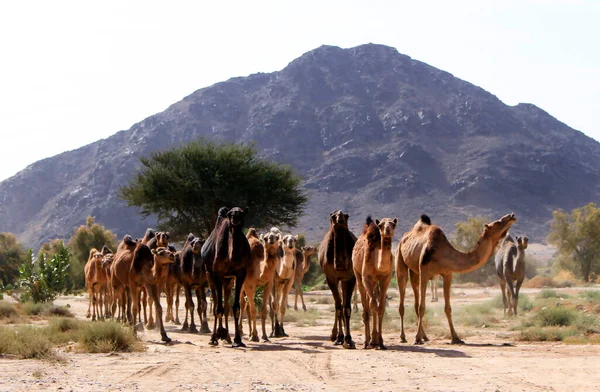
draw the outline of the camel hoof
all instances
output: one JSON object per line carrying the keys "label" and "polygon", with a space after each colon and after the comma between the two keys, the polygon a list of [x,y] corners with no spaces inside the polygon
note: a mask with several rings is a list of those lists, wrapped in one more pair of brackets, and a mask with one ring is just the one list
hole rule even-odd
{"label": "camel hoof", "polygon": [[334,345],[344,345],[344,341],[343,337],[338,337],[335,342]]}
{"label": "camel hoof", "polygon": [[330,336],[330,341],[332,342],[336,342],[337,338],[337,332],[334,334],[333,332]]}
{"label": "camel hoof", "polygon": [[170,343],[171,341],[171,340],[168,336],[164,335],[165,336],[162,336],[161,340],[166,343]]}
{"label": "camel hoof", "polygon": [[423,340],[419,339],[420,340],[415,340],[413,343],[413,345],[422,345],[424,344]]}
{"label": "camel hoof", "polygon": [[181,325],[181,323],[179,319],[176,319],[172,322],[176,325]]}
{"label": "camel hoof", "polygon": [[456,344],[461,345],[466,343],[462,340],[458,338],[453,338],[451,342],[451,344]]}
{"label": "camel hoof", "polygon": [[298,307],[296,306],[294,306],[294,310],[297,311],[298,311]]}
{"label": "camel hoof", "polygon": [[427,342],[429,341],[429,338],[425,335],[423,338],[424,341]]}
{"label": "camel hoof", "polygon": [[194,326],[192,326],[189,331],[192,333],[198,333],[198,329]]}
{"label": "camel hoof", "polygon": [[155,328],[155,323],[153,322],[148,322],[146,325],[146,329],[151,330]]}
{"label": "camel hoof", "polygon": [[265,336],[264,335],[261,341],[263,343],[271,343],[271,341]]}
{"label": "camel hoof", "polygon": [[356,348],[355,343],[354,341],[350,340],[343,342],[343,347],[346,349],[354,349]]}
{"label": "camel hoof", "polygon": [[134,329],[137,331],[143,331],[144,329],[144,327],[142,323],[140,322],[138,323],[134,326]]}
{"label": "camel hoof", "polygon": [[214,346],[218,346],[219,342],[218,344],[218,340],[214,339],[212,339],[209,341],[209,345]]}
{"label": "camel hoof", "polygon": [[200,332],[203,333],[211,333],[211,331],[207,324],[203,324],[201,327]]}
{"label": "camel hoof", "polygon": [[255,342],[259,342],[259,340],[258,336],[252,336],[250,339],[250,341]]}
{"label": "camel hoof", "polygon": [[307,311],[307,309],[305,305],[303,305],[303,311]]}
{"label": "camel hoof", "polygon": [[86,315],[86,318],[90,318],[91,316],[90,312],[89,314],[88,312]]}
{"label": "camel hoof", "polygon": [[369,342],[365,342],[363,346],[364,349],[368,349],[372,348],[372,347]]}
{"label": "camel hoof", "polygon": [[233,348],[245,348],[246,346],[243,342],[239,341],[240,342],[234,342],[232,345]]}

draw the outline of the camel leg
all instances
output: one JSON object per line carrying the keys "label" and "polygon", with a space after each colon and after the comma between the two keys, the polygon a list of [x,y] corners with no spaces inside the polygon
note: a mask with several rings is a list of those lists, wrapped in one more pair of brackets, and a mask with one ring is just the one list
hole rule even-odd
{"label": "camel leg", "polygon": [[506,317],[507,307],[508,307],[508,303],[506,295],[506,283],[504,279],[503,278],[499,278],[499,281],[502,295],[503,305],[504,317]]}
{"label": "camel leg", "polygon": [[[249,328],[248,334],[249,340],[255,342],[259,342],[258,334],[256,326],[256,322],[257,314],[256,305],[254,299],[256,290],[256,286],[252,285],[246,285],[245,288],[246,299],[247,311],[247,316]],[[240,325],[242,322],[240,316]],[[240,331],[241,333],[241,326]]]}
{"label": "camel leg", "polygon": [[127,322],[132,325],[135,325],[136,321],[133,317],[133,303],[137,301],[137,289],[135,292],[136,297],[132,297],[134,293],[131,287],[127,286],[125,289],[124,297],[125,297],[124,307],[123,312],[124,310],[123,321],[126,314]]}
{"label": "camel leg", "polygon": [[[242,269],[236,276],[236,280],[234,302],[233,308],[235,331],[234,341],[232,347],[247,347],[242,341],[240,327],[240,295],[242,288],[246,275],[246,271]],[[254,299],[252,295],[252,303]]]}
{"label": "camel leg", "polygon": [[162,315],[162,307],[160,303],[160,292],[158,283],[153,285],[146,285],[146,290],[148,294],[148,297],[152,299],[152,301],[155,305],[156,318],[158,321],[161,336],[161,340],[166,343],[172,342],[171,340],[167,335],[164,327]]}
{"label": "camel leg", "polygon": [[221,326],[221,320],[223,312],[222,297],[222,282],[218,279],[212,280],[211,278],[210,282],[210,286],[213,306],[213,315],[214,319],[213,332],[210,339],[209,344],[214,346],[218,345],[219,336],[217,324],[219,321],[219,326]]}
{"label": "camel leg", "polygon": [[452,320],[452,316],[451,311],[452,311],[450,301],[451,286],[452,280],[452,274],[443,275],[443,286],[445,306],[445,313],[447,317],[449,325],[452,338],[451,344],[465,344],[458,336],[454,328]]}
{"label": "camel leg", "polygon": [[515,295],[513,301],[514,311],[514,315],[517,316],[517,311],[519,298],[519,294],[520,288],[523,282],[523,279],[518,279],[520,280],[517,280],[515,288]]}
{"label": "camel leg", "polygon": [[386,349],[383,342],[382,333],[382,329],[383,317],[385,316],[385,312],[387,296],[387,292],[391,279],[391,275],[387,277],[386,276],[385,280],[380,282],[380,289],[378,303],[378,326],[377,331],[379,339],[379,349]]}
{"label": "camel leg", "polygon": [[91,316],[91,310],[93,299],[93,291],[90,284],[90,286],[88,289],[89,302],[88,303],[88,309],[86,314],[86,318],[90,318]]}
{"label": "camel leg", "polygon": [[285,332],[284,327],[284,319],[287,308],[289,292],[290,292],[292,287],[293,281],[292,279],[289,279],[285,284],[283,288],[282,295],[282,304],[280,308],[281,310],[281,317],[280,324],[282,336],[286,337],[290,336]]}
{"label": "camel leg", "polygon": [[[155,327],[154,315],[153,308],[155,300],[154,299],[151,293],[150,294],[146,288],[145,290],[147,300],[148,312],[148,321],[146,325],[147,330],[148,329],[154,329]],[[157,292],[159,292],[158,287],[157,288]],[[159,301],[160,300],[160,296],[158,296]]]}
{"label": "camel leg", "polygon": [[352,297],[354,293],[356,284],[356,279],[353,275],[352,278],[346,281],[342,282],[343,308],[343,318],[345,333],[343,347],[347,349],[356,349],[355,343],[352,339],[351,335],[350,326],[350,321],[352,309]]}
{"label": "camel leg", "polygon": [[[378,315],[378,307],[377,300],[378,296],[376,291],[376,282],[372,280],[367,277],[363,277],[364,290],[366,291],[366,301],[362,302],[363,310],[363,314],[365,314],[365,309],[368,308],[368,315],[370,316],[372,323],[372,327],[370,340],[370,344],[368,348],[376,348],[379,346],[379,342],[377,334],[377,327],[378,323],[377,319]],[[365,337],[366,340],[366,334]]]}
{"label": "camel leg", "polygon": [[280,317],[279,318],[280,313],[281,299],[281,292],[283,288],[284,282],[278,280],[274,288],[273,295],[272,293],[273,299],[273,311],[272,328],[271,337],[282,337],[281,329],[279,321]]}
{"label": "camel leg", "polygon": [[177,283],[175,290],[175,315],[174,324],[178,325],[182,325],[179,319],[179,314],[180,296],[180,292],[181,286]]}
{"label": "camel leg", "polygon": [[[419,318],[420,300],[421,299],[419,281],[420,283],[420,275],[409,269],[410,277],[410,282],[413,290],[414,298],[414,308],[417,321],[417,335],[415,336],[415,340],[412,344],[422,344],[426,339],[422,337],[424,336],[424,331],[421,326],[419,322]],[[421,338],[420,340],[417,338]]]}
{"label": "camel leg", "polygon": [[[343,312],[342,306],[342,302],[338,288],[338,284],[336,280],[327,277],[327,283],[331,291],[334,298],[335,308],[335,319],[333,328],[329,339],[337,345],[343,344],[343,330],[341,327],[342,312]],[[340,328],[338,331],[338,324],[340,324]]]}
{"label": "camel leg", "polygon": [[273,284],[272,280],[266,283],[264,287],[263,294],[263,298],[261,312],[262,337],[262,342],[270,342],[267,336],[266,331],[266,325],[267,307],[273,308],[270,302],[271,293],[273,288]]}
{"label": "camel leg", "polygon": [[399,306],[398,310],[400,315],[401,321],[401,343],[407,343],[404,328],[404,323],[405,305],[404,305],[406,289],[408,273],[408,269],[402,260],[398,260],[396,268],[396,274],[400,299]]}
{"label": "camel leg", "polygon": [[369,300],[367,293],[362,280],[362,275],[358,275],[356,285],[358,289],[360,296],[363,310],[362,315],[365,332],[364,335],[364,349],[370,348],[371,339],[370,324],[370,307],[368,306]]}
{"label": "camel leg", "polygon": [[173,295],[174,285],[170,285],[166,284],[165,287],[166,301],[167,307],[165,319],[165,322],[172,321],[174,321],[173,312],[173,299],[174,301]]}
{"label": "camel leg", "polygon": [[[220,332],[221,338],[230,344],[232,343],[229,332],[228,323],[228,319],[230,311],[230,300],[233,283],[233,279],[228,279],[224,287],[224,314],[225,328],[220,328]],[[239,296],[239,293],[236,287],[236,292]],[[239,298],[238,299],[238,305],[239,303]],[[235,321],[235,315],[234,318]]]}
{"label": "camel leg", "polygon": [[[299,294],[299,290],[301,290],[301,286],[300,288],[298,287],[302,285],[301,284],[301,282],[298,282],[298,280],[295,276],[294,281],[294,287],[293,285],[294,291],[294,310],[296,311],[298,310],[298,306],[297,306]],[[306,308],[303,309],[306,310]]]}
{"label": "camel leg", "polygon": [[279,282],[274,282],[273,286],[270,298],[269,297],[270,303],[270,309],[269,313],[271,322],[271,332],[270,337],[274,337],[275,335],[275,316],[277,308],[277,305],[275,300],[278,283]]}
{"label": "camel leg", "polygon": [[140,303],[136,300],[139,296],[139,290],[134,284],[130,289],[132,294],[132,298],[134,299],[132,302],[132,319],[131,324],[135,327],[140,313]]}
{"label": "camel leg", "polygon": [[509,290],[507,292],[508,301],[509,313],[510,315],[514,314],[513,312],[513,308],[515,307],[514,303],[515,295],[515,290],[514,288],[512,279],[507,278],[506,281]]}
{"label": "camel leg", "polygon": [[[183,325],[181,330],[184,331],[197,332],[194,322],[194,304],[193,302],[191,286],[186,284],[184,287],[184,292],[186,299],[185,303],[186,315]],[[188,325],[188,314],[191,314],[191,321],[190,325]]]}
{"label": "camel leg", "polygon": [[355,290],[353,294],[353,311],[358,312],[358,299],[357,290]]}

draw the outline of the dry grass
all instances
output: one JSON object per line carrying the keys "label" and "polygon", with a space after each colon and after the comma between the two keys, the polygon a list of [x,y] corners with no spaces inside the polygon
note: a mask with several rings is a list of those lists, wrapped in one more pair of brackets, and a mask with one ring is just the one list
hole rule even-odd
{"label": "dry grass", "polygon": [[300,310],[297,311],[291,310],[286,311],[284,322],[294,322],[298,327],[316,326],[320,315],[319,310],[312,308],[306,311]]}
{"label": "dry grass", "polygon": [[581,285],[583,282],[579,281],[572,273],[566,270],[562,270],[553,277],[543,276],[536,276],[531,279],[526,281],[523,285],[523,287],[532,288],[561,288],[572,287],[577,285]]}
{"label": "dry grass", "polygon": [[0,303],[0,319],[8,319],[17,316],[17,310],[13,303],[6,302],[2,301]]}
{"label": "dry grass", "polygon": [[333,295],[317,295],[319,296],[314,296],[316,297],[314,303],[319,304],[334,304],[334,300],[332,296]]}

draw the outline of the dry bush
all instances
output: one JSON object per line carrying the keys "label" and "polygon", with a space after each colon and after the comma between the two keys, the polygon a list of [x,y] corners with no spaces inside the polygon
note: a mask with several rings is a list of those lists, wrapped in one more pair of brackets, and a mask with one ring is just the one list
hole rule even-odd
{"label": "dry bush", "polygon": [[0,304],[0,319],[6,319],[11,318],[17,316],[17,310],[14,304],[7,302],[1,301]]}
{"label": "dry bush", "polygon": [[25,359],[30,358],[41,359],[50,358],[55,356],[51,343],[48,337],[44,332],[42,328],[31,326],[18,326],[16,327],[0,327],[0,354],[14,355],[18,358]]}
{"label": "dry bush", "polygon": [[106,321],[104,322],[85,322],[81,328],[80,341],[83,351],[93,353],[119,351],[124,352],[139,351],[143,351],[143,346],[137,337],[134,330],[130,328],[122,326],[119,322]]}

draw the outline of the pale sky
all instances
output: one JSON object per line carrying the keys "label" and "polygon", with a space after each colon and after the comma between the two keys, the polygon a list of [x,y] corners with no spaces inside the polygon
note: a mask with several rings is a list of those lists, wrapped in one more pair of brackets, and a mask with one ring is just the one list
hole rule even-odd
{"label": "pale sky", "polygon": [[1,1],[0,6],[0,129],[3,145],[0,161],[0,180],[10,177],[33,162],[107,137],[161,111],[196,90],[233,77],[279,70],[304,53],[324,44],[347,48],[371,42],[395,47],[399,52],[451,73],[492,93],[509,105],[525,102],[535,104],[570,126],[600,141],[600,49],[600,0],[446,1],[225,1],[47,1]]}

